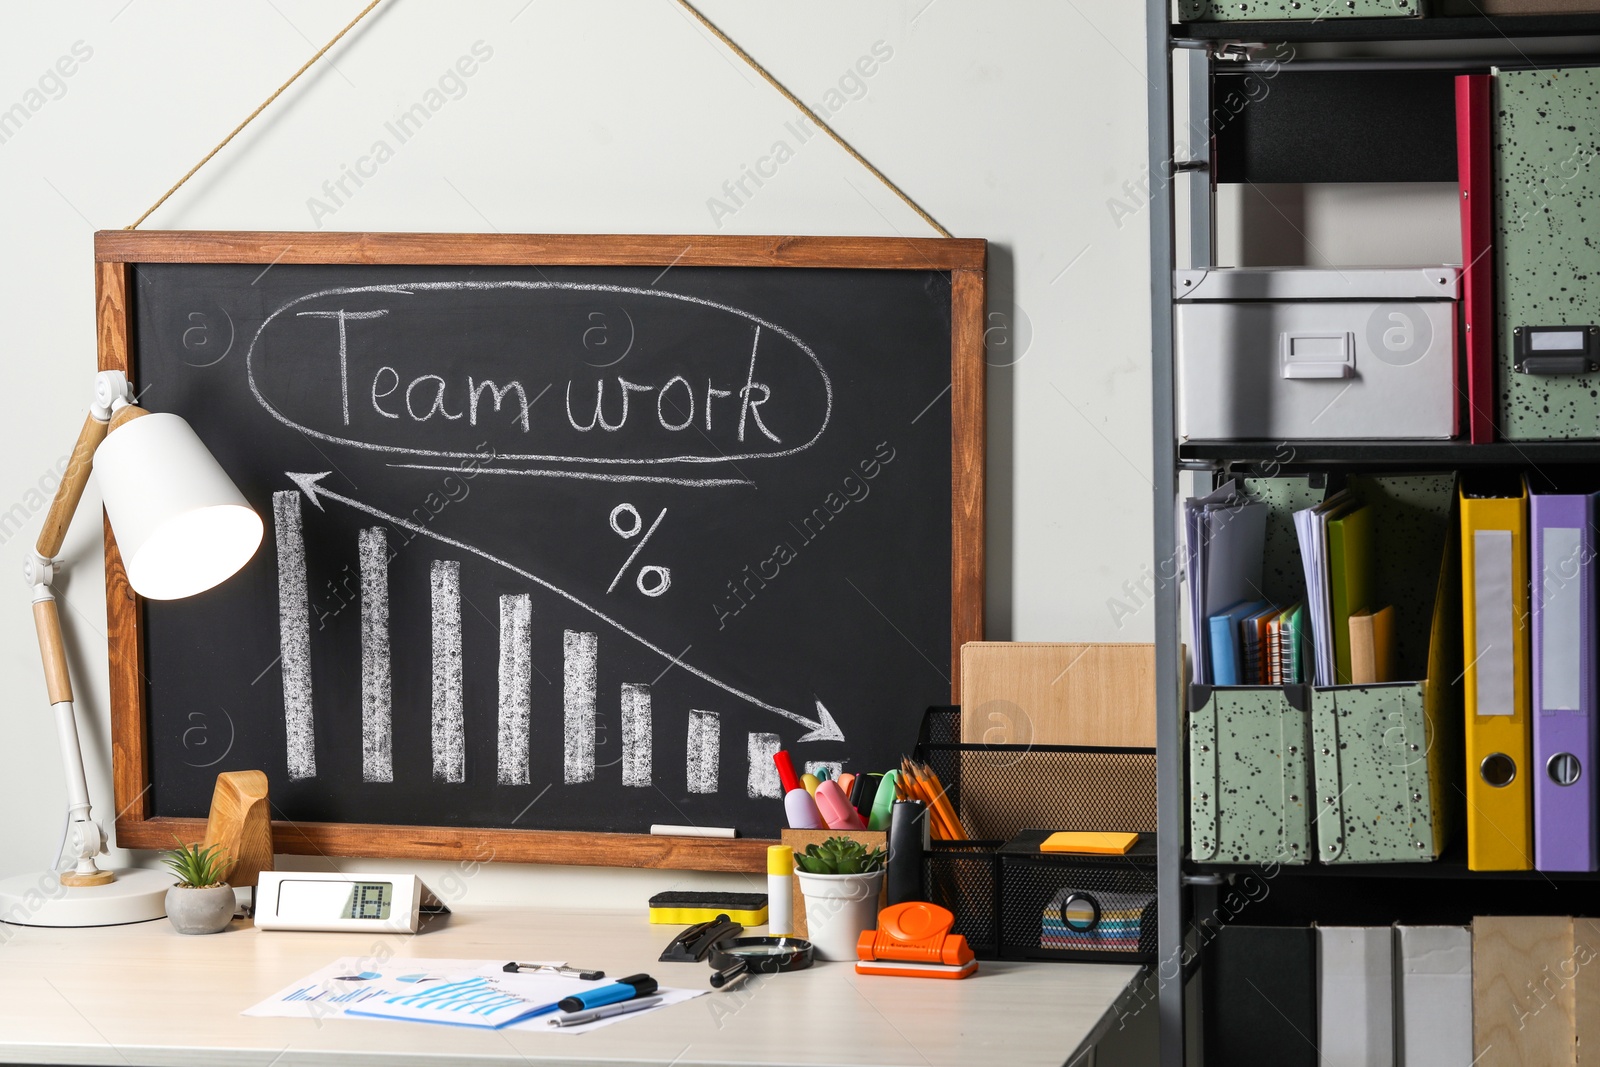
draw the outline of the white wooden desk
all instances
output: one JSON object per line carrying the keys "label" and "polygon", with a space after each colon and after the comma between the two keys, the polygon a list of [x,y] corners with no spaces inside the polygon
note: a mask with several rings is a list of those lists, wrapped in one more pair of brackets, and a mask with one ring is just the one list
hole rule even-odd
{"label": "white wooden desk", "polygon": [[640,912],[470,908],[415,936],[258,931],[241,919],[220,935],[182,937],[165,920],[125,927],[61,930],[0,926],[0,1062],[288,1067],[301,1064],[629,1065],[869,1065],[1026,1067],[1063,1064],[1137,973],[1135,966],[983,963],[977,977],[956,981],[857,976],[847,963],[818,964],[807,971],[769,976],[584,1035],[512,1031],[482,1033],[446,1027],[347,1019],[244,1018],[238,1013],[337,957],[382,955],[500,960],[561,959],[616,975],[647,971],[666,986],[708,989],[709,966],[658,962],[660,951],[680,927],[651,926]]}

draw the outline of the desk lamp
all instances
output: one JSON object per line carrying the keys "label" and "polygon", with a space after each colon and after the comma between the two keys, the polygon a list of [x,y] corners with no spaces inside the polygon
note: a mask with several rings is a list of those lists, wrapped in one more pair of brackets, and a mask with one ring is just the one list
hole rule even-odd
{"label": "desk lamp", "polygon": [[94,859],[106,852],[106,833],[92,816],[59,614],[51,585],[62,564],[56,559],[93,467],[131,588],[145,598],[164,600],[187,597],[211,588],[236,573],[252,556],[263,538],[264,524],[185,420],[173,414],[151,413],[133,405],[129,383],[121,371],[107,371],[96,377],[95,397],[24,573],[33,593],[33,613],[65,771],[69,804],[65,853],[74,863],[73,870],[25,874],[0,881],[0,921],[24,925],[63,927],[110,925],[161,918],[171,875],[152,869],[101,870]]}

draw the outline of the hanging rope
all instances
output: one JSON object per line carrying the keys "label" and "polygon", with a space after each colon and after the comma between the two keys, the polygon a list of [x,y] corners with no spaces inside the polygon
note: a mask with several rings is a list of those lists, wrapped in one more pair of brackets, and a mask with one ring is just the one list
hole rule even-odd
{"label": "hanging rope", "polygon": [[782,84],[757,61],[686,0],[676,0],[680,5],[813,123],[817,126],[927,223],[941,235],[948,238],[953,235],[875,166],[846,141],[809,107]]}
{"label": "hanging rope", "polygon": [[373,0],[364,9],[308,60],[285,82],[241,122],[126,229],[135,229],[156,210],[250,123],[256,118],[379,4],[383,0]]}
{"label": "hanging rope", "polygon": [[[951,237],[951,233],[851,145],[808,106],[791,92],[748,53],[686,0],[676,0],[682,7],[806,117],[942,236]],[[135,229],[163,204],[349,32],[383,1],[372,1],[212,149],[130,225],[126,229]]]}

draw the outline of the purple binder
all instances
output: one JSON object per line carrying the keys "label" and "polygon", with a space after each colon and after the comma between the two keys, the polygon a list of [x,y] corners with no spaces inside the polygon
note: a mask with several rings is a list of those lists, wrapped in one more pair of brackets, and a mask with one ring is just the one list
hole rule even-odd
{"label": "purple binder", "polygon": [[1535,869],[1550,871],[1595,871],[1600,851],[1597,847],[1596,779],[1597,733],[1594,716],[1600,706],[1594,645],[1597,638],[1594,551],[1595,498],[1594,494],[1531,494],[1532,678]]}

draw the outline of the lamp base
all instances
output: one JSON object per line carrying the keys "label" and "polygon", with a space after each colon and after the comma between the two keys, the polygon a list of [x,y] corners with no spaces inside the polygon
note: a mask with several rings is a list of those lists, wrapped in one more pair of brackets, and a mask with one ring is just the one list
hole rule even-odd
{"label": "lamp base", "polygon": [[117,925],[154,920],[165,916],[165,894],[174,881],[170,873],[156,870],[131,868],[114,870],[115,880],[105,885],[86,887],[63,886],[56,871],[20,875],[0,880],[0,922],[23,926],[52,927],[87,927]]}

